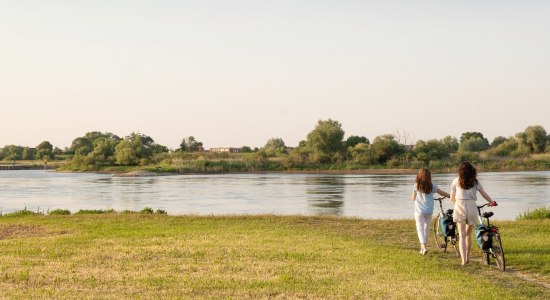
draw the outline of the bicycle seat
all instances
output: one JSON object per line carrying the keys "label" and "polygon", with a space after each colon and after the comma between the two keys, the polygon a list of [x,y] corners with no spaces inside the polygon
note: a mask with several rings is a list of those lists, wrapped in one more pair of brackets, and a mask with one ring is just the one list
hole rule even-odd
{"label": "bicycle seat", "polygon": [[492,212],[484,212],[482,215],[483,218],[489,218],[493,216],[495,214]]}

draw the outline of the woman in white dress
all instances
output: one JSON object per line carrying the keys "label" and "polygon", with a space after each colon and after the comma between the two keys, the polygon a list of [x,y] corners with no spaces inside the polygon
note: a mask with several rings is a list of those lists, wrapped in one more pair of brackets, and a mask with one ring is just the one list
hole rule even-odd
{"label": "woman in white dress", "polygon": [[459,234],[459,248],[462,262],[462,266],[468,264],[471,251],[471,235],[472,229],[479,223],[477,205],[477,191],[481,194],[485,200],[489,202],[493,206],[497,205],[485,191],[477,179],[477,170],[468,162],[462,162],[458,171],[458,177],[454,179],[451,185],[451,202],[455,204],[453,215],[453,221],[456,222]]}

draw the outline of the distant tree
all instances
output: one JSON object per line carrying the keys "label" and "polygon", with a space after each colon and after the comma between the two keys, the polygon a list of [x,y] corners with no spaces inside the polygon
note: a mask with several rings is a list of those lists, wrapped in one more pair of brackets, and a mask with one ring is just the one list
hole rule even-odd
{"label": "distant tree", "polygon": [[243,146],[240,148],[240,152],[243,153],[252,153],[253,151],[251,147],[247,146]]}
{"label": "distant tree", "polygon": [[365,143],[359,143],[355,145],[348,147],[348,151],[353,161],[362,164],[371,164],[376,162],[373,156],[371,151],[369,151],[369,144]]}
{"label": "distant tree", "polygon": [[191,135],[188,139],[189,149],[190,152],[198,152],[203,150],[203,143],[199,141],[198,141],[192,136]]}
{"label": "distant tree", "polygon": [[316,128],[307,135],[306,145],[311,154],[311,160],[314,162],[327,163],[336,161],[341,157],[341,153],[343,149],[343,138],[345,133],[340,122],[329,119],[325,121],[321,120],[318,121]]}
{"label": "distant tree", "polygon": [[484,139],[477,137],[470,137],[462,142],[459,147],[459,151],[464,152],[478,152],[486,150],[490,147],[486,139]]}
{"label": "distant tree", "polygon": [[444,141],[440,141],[434,139],[426,141],[419,140],[415,145],[414,149],[416,156],[419,161],[422,161],[426,164],[427,168],[432,160],[439,160],[447,158],[450,156],[450,152],[447,146]]}
{"label": "distant tree", "polygon": [[413,139],[409,133],[405,131],[400,131],[398,129],[394,135],[395,139],[399,144],[403,145],[408,146],[412,144]]}
{"label": "distant tree", "polygon": [[385,163],[392,158],[400,156],[405,151],[404,146],[400,144],[395,140],[395,136],[390,134],[386,134],[381,136],[376,137],[373,142],[369,147],[369,151],[371,151],[372,158],[379,163]]}
{"label": "distant tree", "polygon": [[120,165],[136,165],[139,163],[139,159],[138,154],[132,143],[129,139],[125,139],[119,143],[116,147],[115,154],[116,163]]}
{"label": "distant tree", "polygon": [[280,138],[272,138],[268,140],[266,144],[262,149],[268,156],[277,156],[286,153],[286,147],[284,141]]}
{"label": "distant tree", "polygon": [[22,159],[25,160],[34,160],[35,158],[35,153],[34,149],[32,149],[28,147],[24,147],[23,150],[22,155]]}
{"label": "distant tree", "polygon": [[369,146],[370,142],[366,137],[362,136],[357,136],[353,135],[349,137],[343,142],[343,149],[345,153],[345,157],[348,159],[353,159],[351,160],[357,161],[357,159],[353,158],[353,156],[351,152],[356,145],[361,144],[365,144]]}
{"label": "distant tree", "polygon": [[466,140],[470,138],[474,137],[486,140],[488,145],[488,140],[484,137],[482,133],[478,132],[465,132],[461,135],[460,139],[460,143],[462,143]]}
{"label": "distant tree", "polygon": [[298,147],[293,148],[289,153],[288,157],[287,158],[287,166],[291,167],[296,166],[303,166],[307,164],[309,160],[309,158],[310,152],[306,146],[306,145],[305,141],[301,141]]}
{"label": "distant tree", "polygon": [[524,152],[532,153],[540,153],[544,152],[547,142],[547,134],[545,130],[542,126],[537,125],[535,126],[530,126],[526,128],[524,132],[516,134],[518,140],[520,149],[523,148],[527,150]]}
{"label": "distant tree", "polygon": [[459,143],[456,137],[449,136],[445,136],[441,141],[446,147],[449,152],[449,153],[453,153],[457,151],[459,147]]}
{"label": "distant tree", "polygon": [[86,133],[84,137],[91,141],[92,142],[94,142],[96,139],[103,138],[114,141],[118,141],[122,140],[121,138],[114,134],[109,132],[105,132],[105,133],[97,131],[94,131]]}
{"label": "distant tree", "polygon": [[20,146],[12,145],[7,145],[1,149],[0,153],[0,157],[4,160],[12,161],[13,160],[19,160],[23,159],[23,154],[24,148]]}
{"label": "distant tree", "polygon": [[167,152],[169,151],[167,147],[155,143],[153,138],[144,134],[132,132],[131,134],[125,137],[123,141],[119,142],[115,149],[115,159],[117,164],[124,165],[128,165],[147,164],[154,155]]}
{"label": "distant tree", "polygon": [[362,136],[350,135],[344,142],[344,148],[347,149],[350,147],[353,147],[361,143],[369,145],[370,143],[370,142],[366,137]]}
{"label": "distant tree", "polygon": [[133,132],[124,139],[129,141],[135,153],[139,159],[144,158],[150,158],[153,154],[151,147],[154,143],[154,140],[149,136],[139,133]]}
{"label": "distant tree", "polygon": [[477,132],[466,132],[462,134],[460,140],[459,151],[464,152],[477,152],[487,150],[489,147],[489,143],[487,139],[481,133]]}
{"label": "distant tree", "polygon": [[[495,146],[492,146],[490,150],[489,151],[490,154],[503,157],[510,156],[514,156],[521,155],[518,151],[518,141],[517,139],[512,137],[512,138],[505,139],[505,141],[501,142],[497,142]],[[493,144],[495,144],[494,141]]]}
{"label": "distant tree", "polygon": [[93,151],[89,153],[86,157],[88,158],[88,162],[92,164],[101,165],[109,165],[113,163],[115,159],[114,158],[116,150],[116,147],[120,142],[107,137],[99,137],[94,140],[93,147]]}
{"label": "distant tree", "polygon": [[54,158],[53,149],[53,145],[48,141],[43,141],[43,142],[39,144],[36,148],[36,159],[50,159]]}
{"label": "distant tree", "polygon": [[189,136],[188,138],[184,138],[180,144],[180,148],[178,149],[184,152],[198,152],[203,150],[203,143],[196,140],[193,136]]}
{"label": "distant tree", "polygon": [[506,138],[502,136],[498,136],[494,138],[490,146],[490,148],[494,148],[507,141],[507,138]]}
{"label": "distant tree", "polygon": [[91,140],[85,137],[78,137],[72,141],[71,146],[69,149],[71,153],[80,155],[85,156],[89,153],[93,151],[94,146]]}
{"label": "distant tree", "polygon": [[187,143],[186,138],[183,138],[180,144],[180,146],[179,150],[183,152],[189,152],[189,147]]}

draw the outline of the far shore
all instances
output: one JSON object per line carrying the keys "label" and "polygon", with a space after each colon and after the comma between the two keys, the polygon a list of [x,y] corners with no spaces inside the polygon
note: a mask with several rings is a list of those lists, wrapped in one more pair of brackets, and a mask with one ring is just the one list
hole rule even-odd
{"label": "far shore", "polygon": [[[112,174],[118,177],[135,177],[158,176],[187,175],[205,175],[228,174],[308,174],[331,175],[410,175],[414,175],[419,171],[416,169],[356,169],[354,170],[294,170],[272,171],[250,171],[246,172],[242,171],[234,172],[188,172],[184,173],[172,172],[153,172],[144,170],[130,171],[99,171],[94,173],[105,174]],[[529,170],[507,169],[500,169],[498,170],[477,170],[481,173],[486,172],[526,172],[547,171],[549,170]],[[449,174],[456,173],[458,170],[450,169],[433,169],[431,173],[438,174]]]}
{"label": "far shore", "polygon": [[[52,166],[48,166],[47,170],[65,173],[86,173],[109,174],[119,177],[137,177],[160,176],[187,175],[203,175],[226,174],[309,174],[332,175],[413,175],[417,173],[418,169],[357,169],[347,170],[343,169],[333,170],[328,169],[322,170],[291,170],[271,171],[273,170],[257,171],[215,172],[216,171],[194,172],[162,172],[150,171],[146,169],[130,170],[110,170],[88,171],[80,171],[58,170]],[[549,170],[538,170],[516,169],[506,168],[494,170],[485,170],[478,168],[478,172],[521,172],[544,171]],[[431,169],[432,173],[437,174],[445,174],[456,173],[456,169],[447,168],[442,169]],[[16,170],[45,170],[44,166],[27,166]],[[11,170],[6,168],[1,170]]]}

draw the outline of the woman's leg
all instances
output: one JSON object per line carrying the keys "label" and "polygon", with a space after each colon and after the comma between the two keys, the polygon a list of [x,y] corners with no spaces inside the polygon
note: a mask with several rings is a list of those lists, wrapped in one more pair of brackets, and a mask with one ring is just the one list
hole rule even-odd
{"label": "woman's leg", "polygon": [[471,236],[472,228],[475,226],[467,224],[466,227],[466,237],[465,241],[466,245],[466,263],[469,263],[469,258],[471,254],[471,249],[472,243]]}
{"label": "woman's leg", "polygon": [[463,265],[467,264],[469,262],[468,259],[468,253],[467,246],[468,248],[467,240],[470,240],[468,233],[467,227],[468,225],[464,223],[457,223],[457,227],[459,232],[459,250],[461,258],[462,264]]}
{"label": "woman's leg", "polygon": [[424,219],[424,226],[423,228],[425,240],[424,247],[425,250],[426,246],[429,236],[429,231],[431,220],[431,215],[425,214],[427,215],[422,215]]}
{"label": "woman's leg", "polygon": [[427,241],[427,237],[425,232],[425,220],[424,215],[416,213],[415,216],[416,226],[418,238],[421,245],[421,249],[425,249],[425,245]]}

